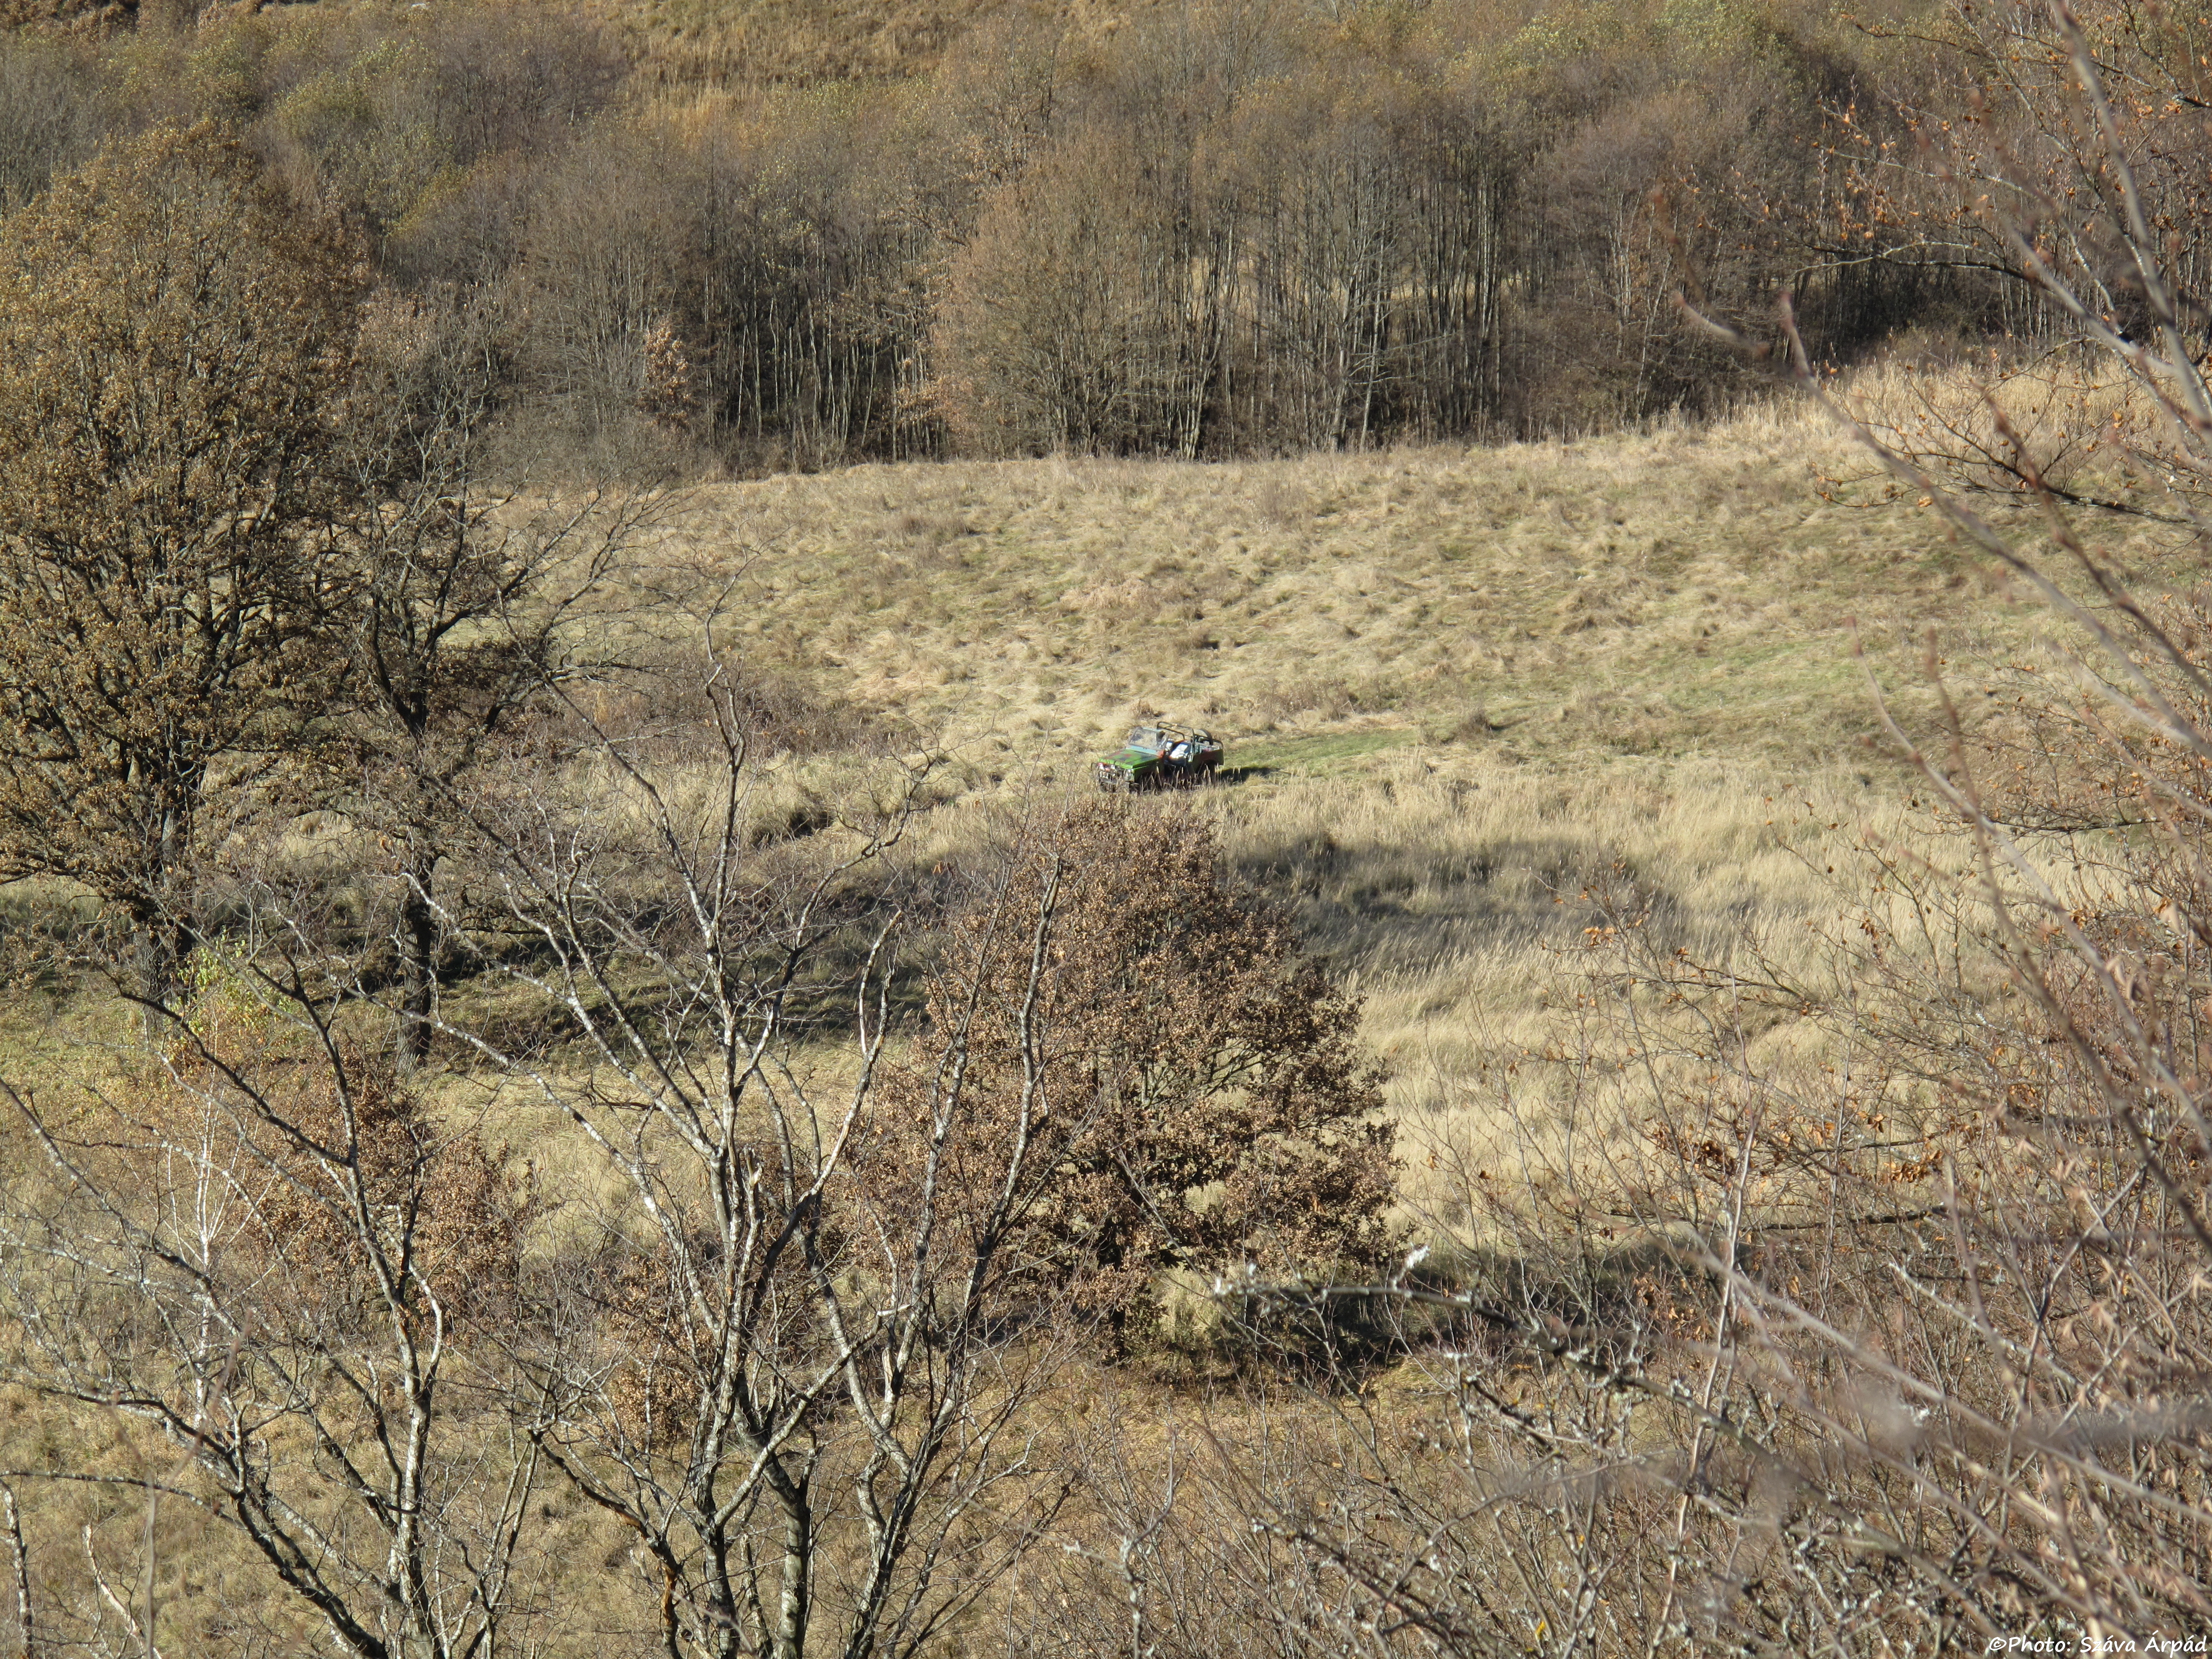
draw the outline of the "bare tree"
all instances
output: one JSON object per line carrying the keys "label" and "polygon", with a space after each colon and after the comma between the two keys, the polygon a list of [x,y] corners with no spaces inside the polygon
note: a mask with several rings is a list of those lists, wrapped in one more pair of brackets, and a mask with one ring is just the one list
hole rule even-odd
{"label": "bare tree", "polygon": [[338,1650],[364,1659],[444,1659],[495,1651],[514,1601],[515,1563],[538,1465],[526,1441],[507,1436],[499,1349],[468,1339],[514,1305],[521,1202],[465,1125],[444,1127],[394,1077],[388,1052],[360,1048],[335,1024],[322,951],[295,933],[249,963],[199,956],[200,994],[173,1007],[159,1053],[130,1054],[106,1084],[0,1089],[44,1163],[10,1174],[0,1200],[0,1282],[15,1324],[6,1369],[15,1385],[144,1425],[177,1461],[166,1478],[39,1468],[9,1472],[13,1483],[88,1483],[143,1491],[149,1504],[145,1591],[134,1607],[94,1577],[143,1653],[160,1651],[160,1612],[153,1595],[153,1505],[182,1503],[238,1537]]}
{"label": "bare tree", "polygon": [[54,174],[83,161],[91,147],[100,102],[90,82],[88,55],[68,44],[40,39],[25,30],[0,37],[0,211],[18,205],[46,186]]}
{"label": "bare tree", "polygon": [[406,1069],[421,1062],[431,1042],[442,944],[435,884],[453,803],[475,769],[556,685],[606,667],[614,579],[667,496],[652,485],[575,485],[566,494],[532,500],[494,483],[489,453],[504,388],[502,315],[493,296],[441,295],[417,301],[386,294],[368,309],[360,400],[366,409],[352,446],[353,494],[365,508],[349,519],[347,541],[357,593],[350,610],[350,720],[331,733],[349,780],[336,793],[362,825],[394,844],[399,1055]]}
{"label": "bare tree", "polygon": [[[523,772],[475,817],[480,933],[498,925],[519,946],[494,969],[545,1012],[568,1062],[527,1065],[515,1044],[441,1022],[497,1066],[516,1073],[580,1136],[620,1196],[572,1218],[576,1243],[515,1346],[535,1381],[526,1430],[552,1471],[635,1534],[635,1557],[656,1591],[661,1644],[670,1655],[910,1654],[954,1626],[1024,1548],[1054,1499],[1031,1455],[1025,1410],[1062,1352],[1051,1322],[1007,1325],[1015,1226],[1043,1179],[1033,1135],[1018,1132],[985,1170],[950,1166],[975,1098],[957,1058],[937,1070],[917,1121],[878,1102],[898,915],[866,880],[901,835],[917,775],[899,774],[887,801],[858,794],[843,822],[795,839],[768,833],[738,677],[717,665],[684,697],[664,684],[651,695],[659,722],[619,731],[567,701],[587,787],[553,788]],[[1008,913],[993,948],[1036,968],[1036,918]]]}

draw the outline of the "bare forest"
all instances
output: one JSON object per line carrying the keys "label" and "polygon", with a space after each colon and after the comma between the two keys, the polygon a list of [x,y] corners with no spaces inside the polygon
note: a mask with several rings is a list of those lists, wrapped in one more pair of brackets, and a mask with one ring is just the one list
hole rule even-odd
{"label": "bare forest", "polygon": [[[1761,388],[1735,353],[1679,325],[1674,302],[1686,283],[1719,307],[1763,317],[1786,285],[1817,360],[1852,363],[1907,329],[1949,350],[1987,337],[2048,341],[2058,333],[2024,264],[1917,155],[1924,133],[1966,105],[1969,64],[1919,39],[1917,23],[1856,24],[1821,8],[1716,4],[1549,8],[1533,16],[1478,5],[1145,9],[1112,29],[1018,7],[981,15],[920,75],[798,83],[672,83],[632,70],[621,37],[550,8],[300,8],[114,33],[16,33],[0,60],[0,198],[22,199],[115,135],[209,120],[231,133],[297,202],[347,228],[380,290],[417,306],[470,307],[495,318],[500,386],[546,462],[657,443],[743,473],[895,459],[1077,452],[1212,458],[1422,441],[1589,433],[1676,410],[1721,411]],[[2152,184],[2186,193],[2192,152],[2183,149]],[[2018,107],[1999,98],[1987,120],[1999,146]]]}
{"label": "bare forest", "polygon": [[[81,1659],[799,1659],[2203,1653],[2212,1627],[2212,20],[2154,7],[1743,0],[1194,0],[1188,5],[0,2],[0,1655]],[[1190,792],[1099,793],[1091,760],[1163,718],[1209,724],[1226,763]]]}

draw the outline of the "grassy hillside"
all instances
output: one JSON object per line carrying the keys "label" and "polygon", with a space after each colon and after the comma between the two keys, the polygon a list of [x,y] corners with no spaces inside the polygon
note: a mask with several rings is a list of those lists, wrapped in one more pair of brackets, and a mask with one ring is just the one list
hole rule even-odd
{"label": "grassy hillside", "polygon": [[[1228,746],[1223,785],[1200,794],[1240,876],[1278,899],[1366,1000],[1365,1042],[1392,1069],[1391,1097],[1423,1134],[1480,1137],[1485,1070],[1543,1048],[1564,993],[1559,957],[1587,921],[1583,890],[1613,874],[1663,895],[1669,927],[1702,955],[1721,955],[1753,930],[1815,975],[1814,933],[1848,899],[1827,877],[1869,834],[1916,839],[1913,779],[1880,725],[1869,673],[1908,729],[1934,732],[1941,713],[1925,663],[1930,639],[1974,722],[2010,699],[2008,665],[2044,657],[2045,614],[1975,562],[1814,413],[1790,405],[1715,426],[1682,425],[1573,443],[1386,452],[1212,466],[1091,459],[878,466],[698,486],[678,497],[641,556],[634,601],[610,626],[643,629],[684,653],[711,615],[717,647],[943,757],[908,857],[957,860],[1007,804],[1088,794],[1091,764],[1135,720],[1162,716],[1208,725]],[[817,813],[851,772],[835,755],[775,762],[757,811]],[[76,1042],[28,1002],[6,1010],[11,1047]],[[2154,576],[2155,546],[2129,549]]]}
{"label": "grassy hillside", "polygon": [[[1589,889],[1627,882],[1646,895],[1664,945],[1716,961],[1750,940],[1796,984],[1824,989],[1840,969],[1825,939],[1866,900],[1850,856],[1873,836],[1931,850],[1906,775],[1882,740],[1852,650],[1854,629],[1908,724],[1935,715],[1919,660],[1929,629],[1956,691],[1997,688],[1979,669],[2040,655],[2039,612],[2007,594],[1859,463],[1830,431],[1795,410],[1574,444],[1371,453],[1216,467],[1077,460],[890,467],[703,486],[676,502],[641,565],[633,609],[608,620],[683,649],[702,616],[757,669],[794,678],[947,756],[937,792],[901,855],[925,866],[973,847],[997,811],[1089,791],[1088,760],[1151,712],[1206,721],[1227,739],[1230,775],[1191,803],[1215,817],[1237,873],[1285,905],[1364,1002],[1364,1044],[1388,1066],[1410,1221],[1481,1239],[1465,1183],[1569,1136]],[[230,1540],[176,1504],[149,1517],[134,1483],[177,1478],[175,1449],[15,1392],[0,1398],[0,1447],[10,1467],[82,1471],[34,1521],[31,1548],[57,1605],[96,1607],[86,1573],[132,1571],[149,1536],[165,1632],[221,1652],[248,1625],[265,1631],[270,1651],[299,1651],[313,1636],[292,1604],[267,1599]],[[574,1494],[549,1488],[524,1571],[563,1613],[550,1651],[637,1652],[609,1633],[649,1626],[653,1582],[633,1571],[629,1536]],[[540,1111],[516,1109],[454,1075],[458,1117],[574,1205],[607,1174]],[[16,1071],[52,1090],[117,1061],[82,1041],[113,1008],[18,994],[3,1006]],[[1147,1417],[1170,1396],[1111,1372],[1073,1374],[1039,1455],[1074,1460],[1095,1391],[1134,1387]],[[1819,1037],[1785,1012],[1746,1030],[1747,1067],[1819,1066]],[[773,762],[769,806],[830,788],[848,758],[834,751]],[[1200,1329],[1210,1304],[1170,1304],[1169,1328]],[[1153,1456],[1150,1441],[1121,1439],[1118,1455]]]}
{"label": "grassy hillside", "polygon": [[1961,650],[1996,655],[2028,637],[2026,617],[1976,578],[1936,527],[1883,483],[1843,484],[1820,499],[1820,475],[1865,470],[1814,418],[1792,413],[1572,443],[1399,452],[1213,466],[1086,460],[876,467],[704,488],[675,527],[665,549],[696,599],[732,577],[738,634],[762,660],[818,673],[842,696],[896,712],[990,776],[1058,775],[1148,710],[1205,721],[1231,733],[1232,763],[1291,771],[1339,770],[1364,752],[1417,748],[1431,760],[1582,769],[1706,757],[1796,767],[1857,762],[1875,722],[1850,654],[1853,622],[1885,672],[1908,668],[1920,629],[1941,625]]}
{"label": "grassy hillside", "polygon": [[1931,731],[1939,713],[1924,663],[1930,635],[1971,720],[1986,720],[2009,663],[2040,658],[2041,612],[2012,596],[1813,413],[1794,406],[1730,422],[1562,444],[1373,453],[1213,467],[1087,460],[876,468],[704,487],[674,521],[656,557],[655,586],[703,607],[720,595],[748,656],[895,718],[950,753],[951,799],[922,830],[927,844],[951,848],[971,832],[963,804],[1088,788],[1087,763],[1133,720],[1156,714],[1208,724],[1227,740],[1230,783],[1205,797],[1243,873],[1285,902],[1367,999],[1367,1042],[1389,1063],[1413,1148],[1478,1143],[1492,1130],[1477,1079],[1545,1047],[1568,990],[1560,957],[1588,919],[1579,893],[1611,872],[1662,895],[1669,927],[1702,955],[1722,953],[1752,933],[1817,979],[1822,927],[1850,900],[1830,876],[1869,836],[1917,837],[1910,784],[1865,685],[1871,671],[1907,726]]}
{"label": "grassy hillside", "polygon": [[[948,46],[976,22],[1003,9],[997,0],[591,0],[587,9],[629,46],[652,79],[664,83],[799,82],[833,79],[893,79],[920,73],[933,66]],[[1051,9],[1068,16],[1079,29],[1110,29],[1134,7],[1098,5],[1095,0],[1064,0]]]}
{"label": "grassy hillside", "polygon": [[[583,0],[580,9],[611,30],[641,65],[648,82],[664,85],[794,83],[826,80],[891,80],[926,72],[962,33],[1002,9],[1001,0]],[[57,25],[81,31],[129,27],[143,14],[170,23],[196,10],[204,18],[301,4],[335,9],[353,0],[0,0],[0,24]],[[1066,18],[1080,33],[1109,33],[1132,13],[1154,2],[1109,6],[1097,0],[1060,0],[1048,9]]]}

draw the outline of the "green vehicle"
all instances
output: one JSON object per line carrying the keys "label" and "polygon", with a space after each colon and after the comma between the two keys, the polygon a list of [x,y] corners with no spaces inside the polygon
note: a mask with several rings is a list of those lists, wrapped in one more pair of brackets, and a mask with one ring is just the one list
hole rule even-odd
{"label": "green vehicle", "polygon": [[1101,789],[1118,793],[1193,787],[1209,781],[1222,765],[1224,745],[1207,731],[1182,726],[1164,724],[1134,727],[1120,753],[1096,763],[1095,770]]}

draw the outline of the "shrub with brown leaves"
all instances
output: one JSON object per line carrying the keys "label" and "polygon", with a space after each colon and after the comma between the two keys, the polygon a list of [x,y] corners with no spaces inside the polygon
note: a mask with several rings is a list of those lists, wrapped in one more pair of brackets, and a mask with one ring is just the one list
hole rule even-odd
{"label": "shrub with brown leaves", "polygon": [[1043,1137],[1042,1179],[1022,1220],[1023,1270],[1074,1290],[1078,1303],[1106,1320],[1121,1341],[1162,1274],[1179,1268],[1212,1278],[1251,1267],[1273,1278],[1359,1269],[1388,1248],[1385,1212],[1395,1197],[1394,1127],[1381,1119],[1380,1075],[1355,1044],[1358,1004],[1308,957],[1285,919],[1222,880],[1212,825],[1190,812],[1153,813],[1100,803],[1024,829],[999,868],[957,901],[928,1003],[933,1034],[888,1086],[884,1158],[899,1158],[898,1127],[919,1121],[933,1081],[957,1073],[975,1106],[958,1122],[951,1178],[989,1179],[1006,1167],[1005,1147],[1020,1132]]}

